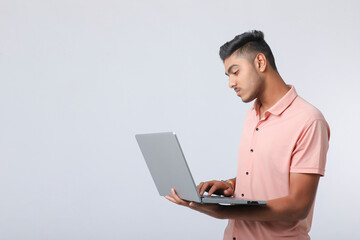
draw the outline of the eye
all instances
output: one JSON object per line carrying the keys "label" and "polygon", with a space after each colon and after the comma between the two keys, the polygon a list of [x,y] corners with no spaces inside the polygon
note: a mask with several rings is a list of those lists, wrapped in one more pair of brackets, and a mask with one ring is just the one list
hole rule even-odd
{"label": "eye", "polygon": [[239,71],[239,70],[233,72],[234,75],[238,75]]}

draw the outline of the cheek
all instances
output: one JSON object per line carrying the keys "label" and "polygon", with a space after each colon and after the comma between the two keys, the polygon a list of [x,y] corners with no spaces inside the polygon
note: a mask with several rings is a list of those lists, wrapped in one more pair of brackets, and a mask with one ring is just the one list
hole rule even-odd
{"label": "cheek", "polygon": [[242,82],[243,86],[249,90],[253,89],[254,88],[256,84],[255,77],[251,72],[248,72],[246,75],[245,73],[242,79],[244,81]]}
{"label": "cheek", "polygon": [[249,86],[253,89],[255,89],[259,88],[260,84],[261,84],[261,80],[259,75],[255,72],[253,71],[249,77]]}

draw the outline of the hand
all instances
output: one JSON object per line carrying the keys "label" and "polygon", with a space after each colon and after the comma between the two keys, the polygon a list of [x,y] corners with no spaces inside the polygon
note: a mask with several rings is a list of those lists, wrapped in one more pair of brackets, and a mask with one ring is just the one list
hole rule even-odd
{"label": "hand", "polygon": [[209,197],[210,196],[213,194],[228,196],[232,196],[234,194],[234,190],[232,184],[227,182],[212,180],[214,181],[202,182],[197,186],[198,191],[201,196],[205,193],[203,192],[208,192]]}
{"label": "hand", "polygon": [[224,207],[218,204],[202,204],[194,202],[190,202],[182,199],[178,196],[174,188],[171,191],[171,196],[165,196],[165,198],[172,202],[177,204],[180,205],[185,206],[197,211],[208,215],[219,219],[223,219],[222,212],[223,208]]}
{"label": "hand", "polygon": [[186,207],[190,207],[190,204],[191,202],[181,199],[177,194],[175,189],[173,187],[171,190],[171,196],[165,196],[166,199],[170,201],[179,205],[186,206]]}

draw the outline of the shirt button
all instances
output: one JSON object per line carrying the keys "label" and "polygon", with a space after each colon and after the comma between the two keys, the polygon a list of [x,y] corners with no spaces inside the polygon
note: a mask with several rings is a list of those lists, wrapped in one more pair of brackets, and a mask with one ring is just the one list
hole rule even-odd
{"label": "shirt button", "polygon": [[246,172],[246,175],[249,175],[249,172]]}
{"label": "shirt button", "polygon": [[259,128],[256,128],[256,131],[259,131]]}
{"label": "shirt button", "polygon": [[244,197],[244,194],[241,194],[242,197]]}
{"label": "shirt button", "polygon": [[254,152],[254,150],[252,149],[249,151]]}

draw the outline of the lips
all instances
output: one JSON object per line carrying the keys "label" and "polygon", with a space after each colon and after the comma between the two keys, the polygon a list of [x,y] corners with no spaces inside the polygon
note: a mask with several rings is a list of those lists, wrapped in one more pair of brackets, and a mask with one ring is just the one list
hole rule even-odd
{"label": "lips", "polygon": [[235,91],[237,95],[239,95],[240,89],[239,88],[235,88],[234,91]]}

